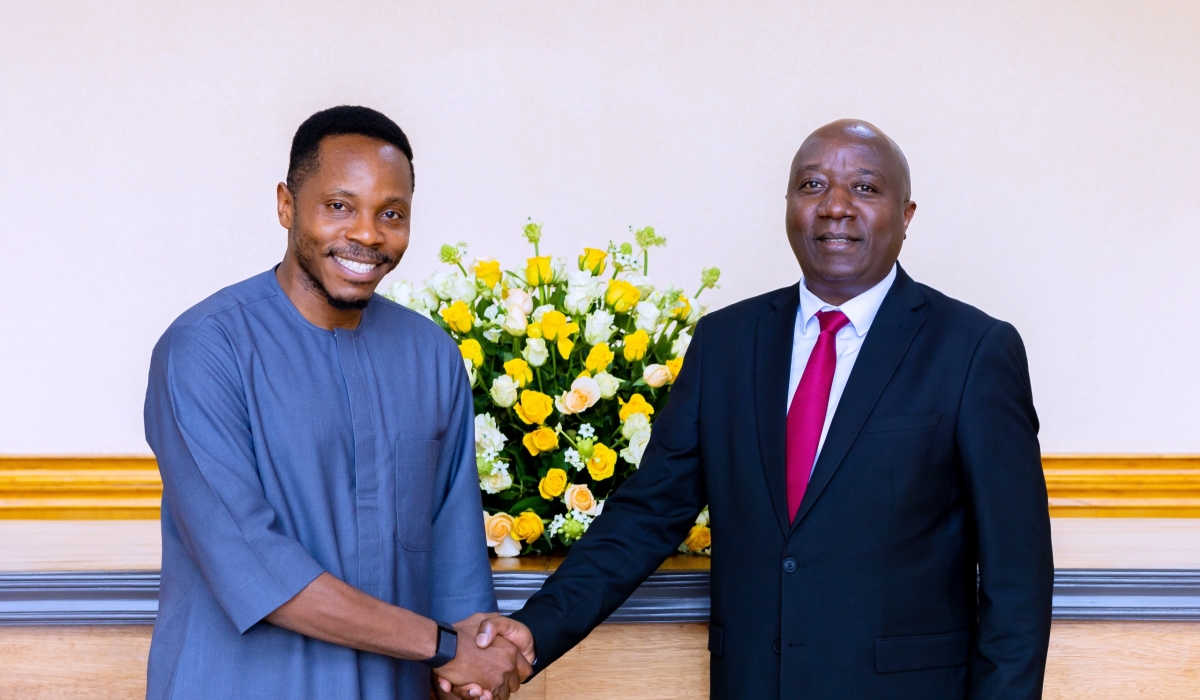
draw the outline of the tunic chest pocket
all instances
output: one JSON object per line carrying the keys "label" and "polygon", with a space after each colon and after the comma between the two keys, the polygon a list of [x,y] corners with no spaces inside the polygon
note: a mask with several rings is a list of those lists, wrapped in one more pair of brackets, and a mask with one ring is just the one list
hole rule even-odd
{"label": "tunic chest pocket", "polygon": [[434,485],[441,442],[433,440],[399,440],[396,444],[396,496],[397,534],[400,544],[409,551],[428,551],[431,547],[431,532],[433,508]]}

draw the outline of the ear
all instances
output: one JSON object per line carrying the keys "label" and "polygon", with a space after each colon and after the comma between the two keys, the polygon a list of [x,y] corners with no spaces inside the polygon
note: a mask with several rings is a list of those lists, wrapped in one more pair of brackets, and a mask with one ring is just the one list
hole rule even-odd
{"label": "ear", "polygon": [[286,229],[290,230],[294,221],[295,207],[295,202],[292,194],[285,183],[281,182],[277,184],[277,211],[279,223]]}
{"label": "ear", "polygon": [[906,231],[915,214],[917,207],[917,203],[910,200],[904,204],[904,230]]}

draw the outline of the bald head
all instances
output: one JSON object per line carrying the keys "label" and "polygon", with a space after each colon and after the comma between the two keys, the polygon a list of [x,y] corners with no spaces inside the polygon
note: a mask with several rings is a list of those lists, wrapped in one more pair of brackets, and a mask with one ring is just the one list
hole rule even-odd
{"label": "bald head", "polygon": [[900,185],[899,190],[903,196],[903,201],[908,201],[911,197],[911,182],[909,166],[907,160],[899,146],[879,128],[866,121],[854,119],[840,119],[818,128],[807,137],[795,155],[792,165],[793,176],[804,159],[807,149],[810,156],[814,149],[827,141],[832,140],[850,143],[859,143],[875,151],[888,167],[889,172],[884,174],[891,177]]}
{"label": "bald head", "polygon": [[789,241],[802,269],[806,288],[832,305],[839,305],[878,284],[890,273],[898,257],[916,206],[911,200],[911,185],[908,164],[900,148],[878,128],[862,120],[840,120],[821,127],[807,137],[793,159],[788,185],[786,223]]}

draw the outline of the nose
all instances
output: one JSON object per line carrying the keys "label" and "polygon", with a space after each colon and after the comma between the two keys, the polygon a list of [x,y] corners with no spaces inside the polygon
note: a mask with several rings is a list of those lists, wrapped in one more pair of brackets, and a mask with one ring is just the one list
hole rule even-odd
{"label": "nose", "polygon": [[826,190],[820,201],[817,210],[817,215],[823,218],[835,219],[854,218],[853,204],[850,193],[842,187],[830,186]]}
{"label": "nose", "polygon": [[346,233],[346,238],[365,247],[373,248],[382,245],[385,240],[384,232],[380,231],[376,221],[367,217],[359,217]]}

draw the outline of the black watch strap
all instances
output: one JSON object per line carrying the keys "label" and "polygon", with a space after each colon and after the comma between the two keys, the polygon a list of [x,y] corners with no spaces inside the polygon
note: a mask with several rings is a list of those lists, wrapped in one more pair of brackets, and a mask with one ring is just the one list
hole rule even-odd
{"label": "black watch strap", "polygon": [[428,666],[435,669],[446,664],[455,658],[457,647],[457,632],[451,625],[436,620],[437,626],[437,645],[435,655],[422,662]]}

